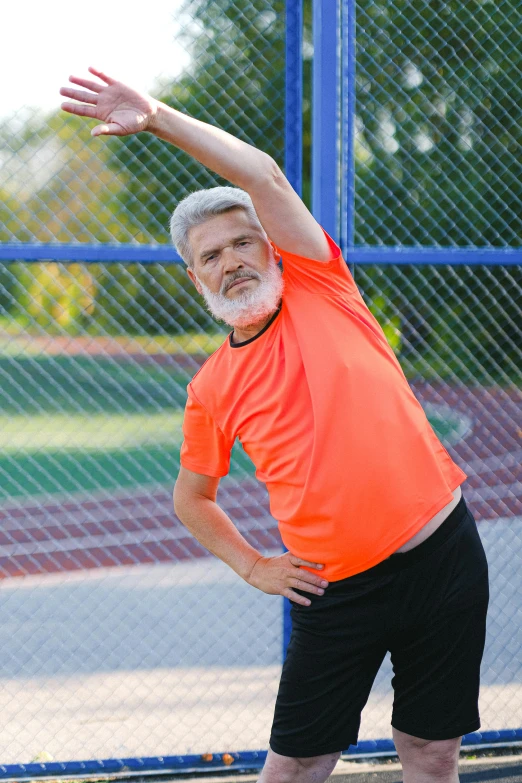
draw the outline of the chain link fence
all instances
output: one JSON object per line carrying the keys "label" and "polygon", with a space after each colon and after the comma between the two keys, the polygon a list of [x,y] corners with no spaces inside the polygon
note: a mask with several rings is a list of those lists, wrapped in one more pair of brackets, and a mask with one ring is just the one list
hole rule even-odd
{"label": "chain link fence", "polygon": [[[7,263],[0,268],[0,552],[2,641],[0,763],[24,763],[38,756],[60,760],[221,752],[266,748],[281,666],[283,625],[281,602],[249,587],[197,543],[173,515],[171,494],[179,463],[182,418],[188,380],[227,334],[206,312],[180,265],[134,264],[130,246],[128,264]],[[521,246],[520,92],[521,12],[516,3],[382,2],[358,2],[356,162],[356,242],[362,245]],[[481,699],[483,730],[522,727],[522,677],[520,613],[522,515],[521,270],[516,266],[360,266],[354,276],[369,306],[381,324],[438,436],[469,477],[464,489],[488,552],[492,575],[492,603]],[[26,243],[169,243],[167,222],[175,203],[190,190],[222,183],[189,157],[144,134],[127,139],[91,140],[81,120],[58,112],[48,116],[22,114],[1,124],[0,242]],[[154,95],[263,148],[282,165],[284,149],[284,3],[267,0],[190,0],[182,6],[179,42],[190,62],[174,84],[159,77]],[[266,491],[254,478],[252,464],[236,443],[230,474],[220,484],[218,500],[247,539],[265,554],[282,551],[276,523],[269,515]],[[390,737],[390,665],[386,660],[363,718],[360,739]],[[305,3],[305,78],[311,62],[310,3]],[[311,136],[305,132],[305,194]],[[305,89],[305,131],[310,121]]]}
{"label": "chain link fence", "polygon": [[[522,140],[521,85],[522,61],[522,9],[517,2],[386,2],[358,0],[356,22],[355,192],[354,231],[356,245],[388,248],[396,246],[454,248],[520,248],[522,244],[522,161],[519,154]],[[441,440],[470,477],[464,485],[466,499],[477,520],[490,563],[491,595],[487,645],[483,664],[481,702],[482,730],[520,727],[522,719],[522,636],[520,628],[522,505],[522,269],[517,265],[470,266],[455,254],[456,265],[411,265],[355,266],[355,280],[397,354],[406,375]],[[382,669],[375,687],[387,693],[391,668]],[[374,693],[370,703],[377,707],[380,698]]]}
{"label": "chain link fence", "polygon": [[522,161],[519,153],[522,141],[521,46],[522,7],[516,0],[456,2],[437,0],[422,0],[412,3],[359,0],[357,7],[357,131],[358,139],[355,238],[356,244],[520,247],[522,236]]}

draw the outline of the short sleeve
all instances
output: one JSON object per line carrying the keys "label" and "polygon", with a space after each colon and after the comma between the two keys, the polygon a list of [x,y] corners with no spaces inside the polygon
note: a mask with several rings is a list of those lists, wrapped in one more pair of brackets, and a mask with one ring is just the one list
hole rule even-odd
{"label": "short sleeve", "polygon": [[184,437],[180,453],[180,461],[182,466],[194,472],[215,477],[221,477],[228,474],[230,465],[230,457],[232,446],[206,409],[197,399],[189,383],[188,390],[188,395],[182,428]]}
{"label": "short sleeve", "polygon": [[303,289],[311,293],[336,296],[343,295],[359,294],[356,284],[338,246],[328,234],[324,232],[331,249],[331,260],[324,262],[292,254],[281,248],[275,248],[281,255],[283,266],[283,275],[286,287]]}

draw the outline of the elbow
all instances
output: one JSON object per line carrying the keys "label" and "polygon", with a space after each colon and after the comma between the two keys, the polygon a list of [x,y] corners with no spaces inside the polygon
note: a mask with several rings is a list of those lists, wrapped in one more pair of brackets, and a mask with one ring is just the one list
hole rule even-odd
{"label": "elbow", "polygon": [[201,501],[201,497],[198,493],[194,493],[190,488],[184,487],[179,478],[174,487],[173,494],[173,500],[174,512],[183,525],[187,527],[194,515],[194,511]]}
{"label": "elbow", "polygon": [[273,184],[284,180],[284,175],[276,162],[271,156],[264,152],[257,150],[259,156],[256,161],[256,165],[249,168],[244,180],[239,186],[251,194],[255,191],[266,192],[267,186],[272,186]]}
{"label": "elbow", "polygon": [[248,185],[245,189],[254,197],[258,195],[265,198],[267,193],[271,192],[279,194],[287,190],[291,187],[285,175],[275,160],[265,153],[261,153],[264,157],[261,165],[259,166],[255,180]]}
{"label": "elbow", "polygon": [[286,178],[281,169],[274,159],[266,153],[263,153],[266,159],[264,162],[264,182],[272,185],[281,186],[286,182]]}
{"label": "elbow", "polygon": [[182,492],[178,481],[175,482],[173,493],[173,501],[174,511],[176,515],[181,522],[183,522],[183,510],[184,506],[183,497],[183,492]]}

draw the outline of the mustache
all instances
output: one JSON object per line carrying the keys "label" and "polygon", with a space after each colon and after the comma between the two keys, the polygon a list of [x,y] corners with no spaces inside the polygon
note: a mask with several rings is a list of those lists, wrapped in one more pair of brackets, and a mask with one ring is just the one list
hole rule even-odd
{"label": "mustache", "polygon": [[225,294],[229,289],[237,280],[242,279],[254,279],[261,280],[261,276],[259,273],[252,271],[248,272],[237,272],[232,275],[222,286],[221,294]]}

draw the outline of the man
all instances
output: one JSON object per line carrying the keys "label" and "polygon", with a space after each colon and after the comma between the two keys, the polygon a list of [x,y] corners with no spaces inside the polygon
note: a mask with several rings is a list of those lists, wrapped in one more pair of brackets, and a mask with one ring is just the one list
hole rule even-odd
{"label": "man", "polygon": [[[265,592],[286,596],[292,601],[292,635],[278,693],[268,755],[260,780],[264,783],[320,783],[329,776],[342,750],[357,742],[361,711],[386,652],[390,650],[394,671],[393,737],[403,766],[405,783],[457,782],[461,735],[479,729],[478,692],[488,598],[487,563],[473,518],[459,488],[466,477],[435,436],[379,326],[362,299],[336,244],[321,229],[270,157],[226,133],[168,107],[91,68],[98,81],[74,77],[61,94],[80,103],[64,102],[64,110],[99,121],[92,135],[123,135],[146,130],[182,149],[236,186],[193,193],[179,204],[170,222],[173,239],[188,268],[188,275],[214,315],[230,324],[234,330],[189,383],[180,471],[173,494],[176,514],[199,541],[253,586]],[[219,479],[228,473],[231,447],[238,437],[269,490],[271,509],[289,551],[278,557],[266,558],[248,544],[216,502]]]}

